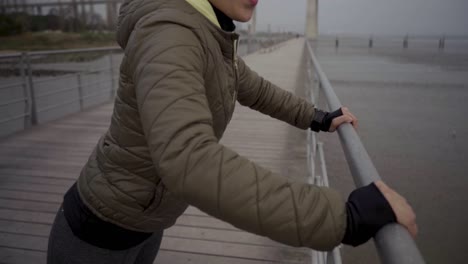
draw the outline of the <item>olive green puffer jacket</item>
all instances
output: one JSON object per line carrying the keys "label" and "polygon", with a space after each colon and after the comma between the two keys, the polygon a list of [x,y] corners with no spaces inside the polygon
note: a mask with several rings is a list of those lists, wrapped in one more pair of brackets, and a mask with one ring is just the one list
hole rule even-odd
{"label": "olive green puffer jacket", "polygon": [[325,250],[332,248],[340,243],[345,233],[346,219],[344,202],[338,193],[330,189],[294,182],[259,166],[219,143],[233,113],[236,100],[244,105],[302,129],[307,129],[314,115],[313,105],[277,87],[250,70],[236,54],[237,34],[223,31],[184,0],[128,0],[121,6],[117,39],[125,53],[120,69],[120,78],[110,128],[100,140],[82,171],[78,183],[80,196],[92,211],[102,219],[131,230],[149,232],[170,227],[190,204],[239,228],[294,246],[304,246]]}

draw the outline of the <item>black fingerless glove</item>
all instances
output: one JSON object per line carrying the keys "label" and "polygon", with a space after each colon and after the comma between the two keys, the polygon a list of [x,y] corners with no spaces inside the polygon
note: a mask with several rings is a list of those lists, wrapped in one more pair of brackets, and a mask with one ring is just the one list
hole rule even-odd
{"label": "black fingerless glove", "polygon": [[328,112],[317,109],[315,109],[315,114],[310,126],[311,130],[312,130],[316,132],[323,131],[328,132],[332,123],[333,119],[342,115],[343,115],[341,108],[333,112]]}
{"label": "black fingerless glove", "polygon": [[389,203],[374,183],[354,190],[350,195],[346,204],[347,220],[347,226],[345,235],[342,241],[343,244],[357,246],[366,242],[375,235],[380,228],[389,223],[396,222],[396,217]]}

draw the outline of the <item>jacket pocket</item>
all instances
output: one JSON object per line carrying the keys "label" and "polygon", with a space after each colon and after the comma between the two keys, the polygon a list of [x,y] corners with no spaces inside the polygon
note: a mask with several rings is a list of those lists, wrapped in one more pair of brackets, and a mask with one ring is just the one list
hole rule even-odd
{"label": "jacket pocket", "polygon": [[149,202],[147,207],[144,209],[143,214],[147,215],[152,213],[153,212],[160,206],[164,196],[164,194],[166,191],[166,189],[164,185],[160,179],[159,180],[156,186],[155,187],[154,195],[153,196]]}

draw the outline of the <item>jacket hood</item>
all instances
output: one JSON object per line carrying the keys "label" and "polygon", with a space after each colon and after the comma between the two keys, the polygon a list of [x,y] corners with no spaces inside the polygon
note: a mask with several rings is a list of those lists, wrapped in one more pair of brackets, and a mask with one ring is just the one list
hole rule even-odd
{"label": "jacket hood", "polygon": [[116,36],[118,44],[125,49],[126,46],[131,34],[138,22],[146,16],[157,11],[165,21],[181,24],[187,27],[193,27],[193,15],[203,16],[212,23],[211,27],[219,28],[219,25],[216,16],[209,3],[208,0],[126,0],[120,7]]}
{"label": "jacket hood", "polygon": [[186,5],[185,0],[125,0],[120,8],[117,26],[117,32],[116,36],[118,44],[125,49],[126,46],[132,32],[139,20],[151,13],[157,10],[163,10],[167,8],[175,10],[177,5],[182,6]]}

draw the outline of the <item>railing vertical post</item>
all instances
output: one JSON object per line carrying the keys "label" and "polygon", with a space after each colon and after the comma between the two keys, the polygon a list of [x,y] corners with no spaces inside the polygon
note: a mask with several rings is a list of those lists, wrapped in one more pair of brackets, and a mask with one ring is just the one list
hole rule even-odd
{"label": "railing vertical post", "polygon": [[316,73],[314,76],[315,76],[316,83],[315,87],[314,96],[314,100],[315,100],[314,104],[318,104],[319,102],[319,97],[322,84],[321,83],[319,78]]}
{"label": "railing vertical post", "polygon": [[369,48],[373,48],[373,36],[371,35],[369,39],[369,45],[368,43]]}
{"label": "railing vertical post", "polygon": [[403,42],[403,48],[406,48],[404,49],[408,48],[408,46],[409,36],[407,35],[405,35]]}
{"label": "railing vertical post", "polygon": [[28,79],[29,92],[30,106],[30,113],[29,113],[31,121],[31,125],[35,125],[38,123],[37,120],[37,114],[36,103],[34,87],[33,79],[33,75],[31,63],[29,54],[26,52],[27,53],[23,53],[25,57]]}
{"label": "railing vertical post", "polygon": [[115,95],[115,85],[113,65],[113,53],[111,50],[109,53],[109,62],[110,66],[109,70],[111,79],[110,99],[112,99]]}
{"label": "railing vertical post", "polygon": [[327,264],[341,264],[342,262],[339,246],[327,253]]}
{"label": "railing vertical post", "polygon": [[28,90],[28,80],[26,76],[25,68],[26,68],[25,62],[26,58],[26,54],[23,52],[21,55],[19,68],[20,74],[22,81],[23,94],[25,99],[24,104],[25,102],[24,115],[25,113],[24,124],[24,128],[32,126],[31,125],[31,114],[30,116],[31,110],[31,99],[30,94]]}
{"label": "railing vertical post", "polygon": [[338,49],[339,47],[339,40],[338,35],[335,40],[335,48]]}
{"label": "railing vertical post", "polygon": [[253,39],[252,38],[252,34],[249,33],[247,37],[247,54],[250,54],[252,50],[252,43]]}
{"label": "railing vertical post", "polygon": [[80,110],[81,112],[84,108],[83,94],[82,85],[82,80],[81,73],[78,73],[77,76],[78,90],[79,102],[80,106]]}
{"label": "railing vertical post", "polygon": [[439,50],[444,50],[445,46],[445,36],[442,36],[439,41]]}

